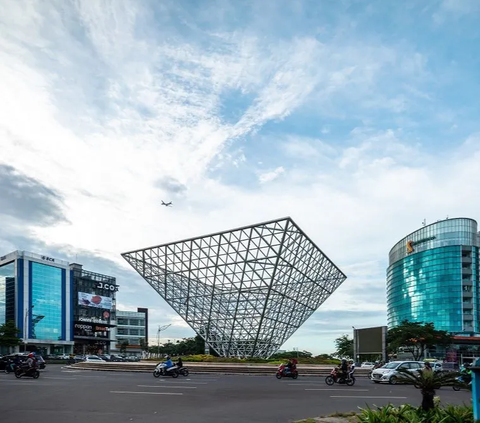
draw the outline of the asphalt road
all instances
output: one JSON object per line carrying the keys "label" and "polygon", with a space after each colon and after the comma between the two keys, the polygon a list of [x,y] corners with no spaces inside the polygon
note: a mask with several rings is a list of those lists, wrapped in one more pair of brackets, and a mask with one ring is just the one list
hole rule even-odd
{"label": "asphalt road", "polygon": [[[0,415],[3,421],[10,423],[70,423],[74,422],[105,423],[135,422],[140,423],[162,422],[177,423],[225,423],[287,422],[304,418],[330,414],[339,411],[355,411],[366,405],[405,404],[420,405],[421,397],[420,392],[412,386],[374,384],[365,378],[357,378],[357,383],[352,387],[337,385],[329,388],[321,377],[302,377],[296,380],[262,376],[193,375],[176,379],[156,379],[149,373],[119,373],[73,370],[51,365],[41,375],[37,381],[30,378],[16,379],[13,374],[0,373]],[[470,403],[470,393],[466,391],[455,392],[447,387],[436,391],[443,402],[455,404]]]}

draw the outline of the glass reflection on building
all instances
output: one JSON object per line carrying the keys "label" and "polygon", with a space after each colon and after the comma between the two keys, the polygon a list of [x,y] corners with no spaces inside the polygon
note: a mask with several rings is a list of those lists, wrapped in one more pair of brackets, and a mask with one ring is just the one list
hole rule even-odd
{"label": "glass reflection on building", "polygon": [[30,262],[31,288],[31,304],[30,333],[32,339],[45,340],[61,340],[65,339],[65,328],[63,316],[65,270],[60,268],[34,262]]}
{"label": "glass reflection on building", "polygon": [[387,275],[387,311],[389,327],[395,327],[404,320],[426,322],[433,322],[436,328],[454,333],[479,332],[479,310],[478,297],[479,279],[477,223],[473,219],[460,218],[441,221],[424,227],[402,239],[390,251]]}

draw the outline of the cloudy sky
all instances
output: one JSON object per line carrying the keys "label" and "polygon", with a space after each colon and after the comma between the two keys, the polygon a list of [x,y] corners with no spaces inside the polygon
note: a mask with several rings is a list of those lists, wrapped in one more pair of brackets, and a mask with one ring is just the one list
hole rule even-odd
{"label": "cloudy sky", "polygon": [[[402,237],[421,226],[421,222],[463,216],[480,219],[480,26],[480,2],[475,0],[375,1],[264,0],[212,1],[163,0],[67,1],[0,0],[0,252],[27,250],[83,263],[86,269],[116,276],[120,285],[119,309],[151,308],[151,338],[155,338],[157,325],[172,323],[164,337],[171,339],[194,335],[160,296],[123,261],[119,253],[290,215],[349,278],[283,347],[330,353],[334,350],[333,339],[358,327],[386,324],[385,273],[389,249]],[[160,206],[161,200],[174,202],[172,209]]]}

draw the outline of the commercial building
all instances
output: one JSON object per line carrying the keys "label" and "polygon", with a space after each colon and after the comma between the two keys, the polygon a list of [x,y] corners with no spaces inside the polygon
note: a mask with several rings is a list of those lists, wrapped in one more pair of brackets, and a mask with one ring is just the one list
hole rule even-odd
{"label": "commercial building", "polygon": [[439,221],[422,227],[396,243],[389,253],[389,266],[387,272],[387,314],[389,327],[395,327],[405,320],[421,322],[433,322],[436,329],[448,331],[455,336],[456,348],[464,356],[477,354],[480,343],[480,330],[479,251],[479,235],[476,221],[468,218],[456,218]]}
{"label": "commercial building", "polygon": [[72,314],[72,282],[69,267],[67,262],[55,258],[23,251],[16,251],[0,257],[0,325],[10,320],[14,321],[20,331],[19,336],[24,342],[22,348],[47,354],[56,354],[71,353],[73,349]]}
{"label": "commercial building", "polygon": [[137,311],[117,311],[116,344],[113,350],[117,352],[121,351],[128,355],[141,356],[148,345],[148,308],[138,308]]}
{"label": "commercial building", "polygon": [[115,334],[114,329],[116,325],[116,293],[118,290],[115,277],[84,270],[82,264],[70,264],[73,289],[73,301],[75,305],[73,308],[74,331],[74,353],[82,355],[87,354],[100,354],[109,353],[115,346]]}
{"label": "commercial building", "polygon": [[0,324],[13,320],[20,331],[19,336],[23,342],[19,350],[35,351],[44,355],[108,353],[116,341],[112,328],[116,326],[115,307],[115,298],[118,286],[114,277],[87,271],[79,264],[70,264],[66,261],[52,257],[24,251],[17,251],[0,257]]}

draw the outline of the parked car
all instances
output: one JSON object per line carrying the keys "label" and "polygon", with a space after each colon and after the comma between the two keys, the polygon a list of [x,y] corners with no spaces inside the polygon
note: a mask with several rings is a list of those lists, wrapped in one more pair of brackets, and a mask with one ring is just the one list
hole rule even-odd
{"label": "parked car", "polygon": [[95,355],[89,355],[88,357],[87,355],[84,361],[87,362],[93,362],[100,363],[100,362],[104,363],[106,361]]}
{"label": "parked car", "polygon": [[437,372],[439,371],[443,371],[443,366],[441,362],[429,362],[430,366],[431,366],[433,371]]}
{"label": "parked car", "polygon": [[127,361],[122,357],[117,355],[113,355],[113,353],[110,357],[110,361],[115,362],[123,362]]}
{"label": "parked car", "polygon": [[363,368],[367,369],[371,369],[373,368],[375,364],[371,362],[363,362],[360,367]]}
{"label": "parked car", "polygon": [[391,384],[396,384],[400,376],[398,370],[403,369],[408,370],[406,371],[414,372],[424,368],[425,364],[423,362],[413,361],[394,361],[388,363],[381,367],[372,371],[371,379],[374,383],[387,382]]}
{"label": "parked car", "polygon": [[99,354],[98,357],[107,362],[111,361],[110,359],[110,355],[107,355]]}
{"label": "parked car", "polygon": [[46,364],[45,361],[41,355],[36,355],[35,357],[37,361],[38,368],[40,369],[44,369],[46,368]]}

